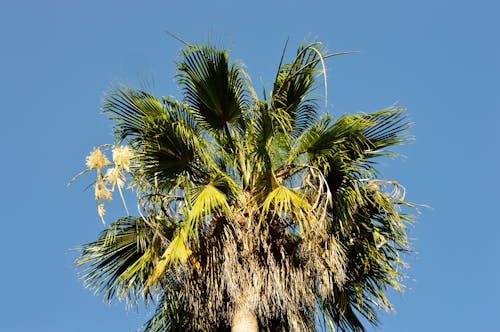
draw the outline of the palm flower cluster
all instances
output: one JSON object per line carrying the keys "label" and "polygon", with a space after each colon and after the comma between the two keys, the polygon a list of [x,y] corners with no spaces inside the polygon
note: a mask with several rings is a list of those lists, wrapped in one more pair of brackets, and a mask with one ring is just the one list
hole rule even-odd
{"label": "palm flower cluster", "polygon": [[146,331],[239,331],[240,327],[265,331],[314,331],[319,324],[330,329],[364,331],[360,315],[377,324],[376,308],[391,308],[385,290],[400,287],[401,267],[405,266],[400,254],[408,250],[405,224],[412,218],[401,211],[408,204],[397,182],[378,179],[373,158],[392,154],[385,149],[406,140],[409,124],[401,107],[393,107],[368,114],[344,115],[334,120],[330,115],[320,115],[316,94],[317,80],[325,74],[324,59],[338,54],[328,54],[319,42],[301,45],[288,64],[282,58],[270,93],[257,96],[240,64],[229,62],[227,51],[204,45],[188,45],[182,50],[177,77],[184,98],[180,101],[169,97],[158,98],[145,91],[120,86],[105,97],[104,110],[116,123],[114,134],[120,147],[113,148],[113,165],[103,176],[101,170],[110,164],[98,148],[87,159],[87,166],[98,170],[95,199],[106,198],[99,186],[110,182],[122,189],[125,179],[122,172],[126,171],[138,198],[138,215],[128,215],[110,224],[95,241],[83,246],[77,264],[84,266],[83,277],[86,283],[109,299],[117,298],[132,303],[154,300],[156,307],[154,315],[142,328]]}
{"label": "palm flower cluster", "polygon": [[[113,164],[112,165],[102,151],[101,147],[95,148],[86,158],[86,164],[87,168],[84,172],[96,169],[97,177],[94,186],[95,199],[97,203],[97,208],[98,214],[103,224],[105,224],[104,219],[105,211],[103,201],[110,201],[112,198],[112,193],[117,187],[125,208],[128,215],[128,210],[125,201],[122,190],[125,184],[126,178],[125,172],[130,172],[132,153],[131,147],[126,146],[113,146],[112,149]],[[77,177],[82,174],[81,172]],[[104,173],[102,171],[106,169]]]}

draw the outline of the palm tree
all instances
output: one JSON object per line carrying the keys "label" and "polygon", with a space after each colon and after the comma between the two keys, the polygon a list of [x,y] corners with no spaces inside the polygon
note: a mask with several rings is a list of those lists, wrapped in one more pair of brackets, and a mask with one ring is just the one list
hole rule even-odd
{"label": "palm tree", "polygon": [[289,63],[281,59],[271,92],[259,100],[240,64],[229,62],[227,52],[207,45],[187,45],[182,51],[177,76],[183,95],[181,102],[168,97],[158,98],[144,91],[121,86],[106,96],[103,109],[116,123],[114,135],[120,147],[113,147],[113,164],[97,148],[87,160],[88,169],[97,169],[98,177],[95,185],[100,217],[104,214],[102,199],[109,199],[110,185],[122,188],[126,178],[138,195],[138,216],[127,215],[110,224],[95,241],[83,246],[76,264],[84,266],[83,280],[109,300],[116,298],[132,303],[155,300],[157,310],[143,328],[147,331],[314,331],[318,324],[342,331],[365,331],[360,315],[373,324],[377,323],[377,308],[391,308],[385,294],[388,288],[399,289],[403,261],[400,255],[409,249],[404,225],[412,218],[400,209],[408,205],[397,182],[378,179],[374,158],[393,154],[385,149],[406,140],[409,124],[401,107],[393,107],[369,114],[344,115],[334,120],[331,116],[318,114],[318,99],[313,93],[324,70],[324,59],[338,54],[328,54],[319,42],[301,45]]}

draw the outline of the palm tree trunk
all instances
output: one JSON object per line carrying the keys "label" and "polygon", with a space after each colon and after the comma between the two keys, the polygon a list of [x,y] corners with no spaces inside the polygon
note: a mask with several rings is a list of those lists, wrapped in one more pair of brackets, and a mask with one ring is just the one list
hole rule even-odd
{"label": "palm tree trunk", "polygon": [[240,308],[242,309],[237,310],[234,316],[232,321],[231,332],[258,332],[258,324],[257,319],[254,313],[244,308]]}

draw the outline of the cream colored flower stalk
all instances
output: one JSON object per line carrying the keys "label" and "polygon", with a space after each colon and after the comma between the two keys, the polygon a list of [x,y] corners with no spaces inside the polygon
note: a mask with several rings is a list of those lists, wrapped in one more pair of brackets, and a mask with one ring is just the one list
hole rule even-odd
{"label": "cream colored flower stalk", "polygon": [[86,164],[89,170],[90,169],[94,169],[94,168],[98,170],[102,169],[104,166],[109,165],[109,161],[99,148],[95,148],[93,152],[91,152],[89,156],[86,157]]}
{"label": "cream colored flower stalk", "polygon": [[103,224],[105,224],[104,217],[106,210],[105,212],[104,205],[102,203],[98,203],[97,208],[98,214]]}
{"label": "cream colored flower stalk", "polygon": [[125,209],[127,213],[128,214],[129,214],[121,188],[124,186],[126,178],[123,172],[122,172],[117,164],[116,163],[114,168],[109,168],[106,172],[104,176],[104,181],[110,184],[111,184],[111,191],[114,191],[116,185],[116,187],[117,187]]}
{"label": "cream colored flower stalk", "polygon": [[128,172],[130,172],[130,164],[133,153],[132,149],[131,149],[127,146],[115,146],[113,149],[112,154],[113,160],[116,166],[120,167]]}
{"label": "cream colored flower stalk", "polygon": [[95,192],[95,198],[97,202],[97,211],[102,223],[105,224],[104,216],[105,212],[104,206],[101,202],[101,200],[106,200],[108,201],[112,199],[111,192],[108,187],[107,189],[106,183],[103,179],[102,175],[100,173],[100,169],[98,169],[98,177],[94,186]]}
{"label": "cream colored flower stalk", "polygon": [[121,189],[124,185],[125,181],[125,176],[118,167],[108,168],[104,176],[104,180],[112,186],[111,191],[114,191],[115,186],[117,186]]}
{"label": "cream colored flower stalk", "polygon": [[95,197],[96,201],[100,201],[101,199],[109,201],[112,199],[111,193],[110,189],[106,187],[106,184],[100,175],[96,181],[94,188],[95,190]]}

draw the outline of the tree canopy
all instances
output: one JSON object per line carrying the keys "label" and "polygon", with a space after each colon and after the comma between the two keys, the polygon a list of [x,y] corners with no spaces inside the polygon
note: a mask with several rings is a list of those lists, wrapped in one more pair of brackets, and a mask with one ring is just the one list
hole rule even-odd
{"label": "tree canopy", "polygon": [[[409,122],[402,107],[393,107],[366,114],[346,114],[336,117],[321,112],[321,100],[316,90],[326,83],[325,60],[340,53],[330,55],[319,41],[301,44],[288,62],[283,52],[271,90],[258,97],[240,63],[229,61],[228,51],[208,45],[185,45],[177,66],[177,79],[183,98],[157,97],[143,90],[119,86],[105,96],[103,110],[114,122],[115,144],[96,148],[87,159],[87,170],[97,170],[97,177],[94,186],[99,216],[104,219],[104,201],[111,199],[112,191],[118,190],[121,196],[125,184],[137,193],[138,211],[113,221],[93,242],[83,246],[77,264],[82,265],[84,282],[110,300],[115,298],[132,303],[153,301],[157,311],[143,327],[145,331],[229,330],[241,312],[248,313],[262,331],[292,330],[314,331],[318,324],[342,331],[365,331],[360,316],[372,323],[377,324],[377,308],[392,308],[386,296],[387,289],[400,289],[404,262],[401,255],[410,249],[405,227],[412,218],[404,209],[413,206],[404,199],[404,189],[395,181],[381,179],[376,169],[376,158],[394,155],[388,148],[408,140]],[[106,156],[107,150],[112,153],[112,162]]]}

